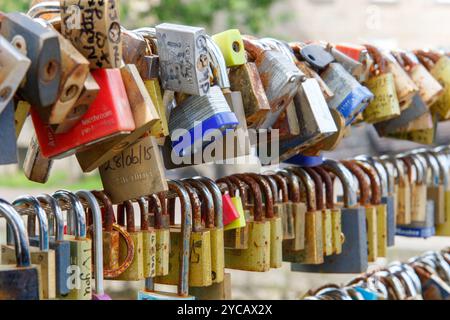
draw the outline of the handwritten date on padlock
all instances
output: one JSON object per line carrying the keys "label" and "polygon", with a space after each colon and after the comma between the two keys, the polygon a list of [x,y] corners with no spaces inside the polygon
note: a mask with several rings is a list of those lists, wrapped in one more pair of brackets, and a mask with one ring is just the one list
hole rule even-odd
{"label": "handwritten date on padlock", "polygon": [[135,150],[135,148],[129,148],[127,153],[123,152],[119,155],[113,157],[113,159],[108,161],[104,166],[104,171],[112,170],[112,171],[129,167],[135,165],[142,165],[144,161],[152,161],[152,146],[148,147],[144,145],[139,145],[138,150]]}

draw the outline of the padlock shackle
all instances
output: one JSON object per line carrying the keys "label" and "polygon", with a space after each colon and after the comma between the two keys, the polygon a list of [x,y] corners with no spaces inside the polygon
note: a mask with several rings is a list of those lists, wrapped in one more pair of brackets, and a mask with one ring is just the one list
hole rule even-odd
{"label": "padlock shackle", "polygon": [[443,184],[446,191],[448,188],[450,179],[449,174],[450,174],[447,165],[447,160],[443,159],[443,155],[441,154],[436,153],[432,151],[427,151],[427,154],[429,154],[431,159],[432,158],[436,160],[439,167],[441,183],[442,182]]}
{"label": "padlock shackle", "polygon": [[369,178],[370,179],[371,197],[371,203],[375,205],[380,205],[382,200],[381,183],[378,175],[376,170],[369,164],[365,162],[356,160],[353,162],[360,167]]}
{"label": "padlock shackle", "polygon": [[270,185],[264,177],[258,174],[250,173],[249,174],[245,174],[247,175],[254,179],[259,185],[262,192],[264,192],[264,198],[265,218],[267,219],[271,219],[275,217],[274,212],[273,206],[274,204],[274,199],[271,187]]}
{"label": "padlock shackle", "polygon": [[68,203],[71,209],[68,212],[68,220],[67,218],[68,224],[73,217],[75,224],[75,231],[75,236],[78,238],[86,238],[86,217],[84,209],[81,202],[76,195],[69,191],[63,190],[57,190],[52,196],[59,202]]}
{"label": "padlock shackle", "polygon": [[446,57],[434,51],[414,50],[413,52],[421,63],[430,71],[439,60],[443,57]]}
{"label": "padlock shackle", "polygon": [[[185,179],[181,181],[186,188],[186,184],[193,188],[199,197],[201,205],[201,215],[202,221],[204,218],[205,224],[206,229],[213,229],[215,226],[215,210],[214,201],[212,195],[209,190],[204,183],[198,180],[190,179]],[[194,215],[194,232],[195,230],[195,224],[196,220]]]}
{"label": "padlock shackle", "polygon": [[319,176],[320,176],[325,186],[325,196],[326,208],[329,209],[334,209],[334,184],[330,174],[324,169],[321,167],[315,167],[310,169],[314,170]]}
{"label": "padlock shackle", "polygon": [[[162,229],[167,227],[163,225],[163,212],[164,210],[160,195],[154,194],[153,194],[149,196],[148,201],[148,209],[149,213],[153,213],[154,215],[154,226],[152,226],[156,229]],[[165,201],[164,197],[162,201]],[[148,218],[147,216],[147,220],[148,222]]]}
{"label": "padlock shackle", "polygon": [[227,180],[228,180],[238,188],[240,197],[244,206],[249,203],[250,199],[249,198],[249,191],[245,188],[249,186],[244,182],[240,180],[234,176],[230,176],[225,178]]}
{"label": "padlock shackle", "polygon": [[263,52],[267,50],[261,43],[257,42],[257,39],[253,38],[250,36],[246,35],[242,35],[242,39],[244,44],[245,49],[249,57],[249,60],[254,61],[261,55],[263,54]]}
{"label": "padlock shackle", "polygon": [[[238,174],[233,176],[240,180],[241,180],[246,183],[249,187],[249,192],[253,201],[253,215],[254,221],[260,222],[264,222],[265,220],[265,216],[263,213],[263,207],[262,194],[261,189],[258,183],[250,176],[242,174]],[[249,200],[249,197],[247,197],[247,200]]]}
{"label": "padlock shackle", "polygon": [[290,200],[294,203],[299,203],[301,202],[301,198],[300,183],[298,177],[294,174],[291,173],[286,170],[278,170],[277,173],[278,174],[282,176],[286,179],[287,179],[289,187],[289,196]]}
{"label": "padlock shackle", "polygon": [[113,230],[113,225],[115,222],[115,215],[112,202],[108,196],[102,191],[94,191],[92,192],[95,197],[101,201],[103,207],[104,213],[103,223],[104,229],[107,232],[112,232]]}
{"label": "padlock shackle", "polygon": [[34,19],[36,19],[45,14],[60,14],[61,12],[61,5],[59,1],[44,1],[46,2],[42,2],[38,3],[31,7],[27,13],[28,16]]}
{"label": "padlock shackle", "polygon": [[[364,45],[366,48],[368,53],[374,61],[374,65],[372,66],[371,71],[372,76],[375,76],[381,74],[385,74],[387,71],[387,61],[380,50],[376,47],[372,45],[368,44]],[[375,67],[376,64],[376,69]],[[376,72],[378,71],[379,73]]]}
{"label": "padlock shackle", "polygon": [[220,189],[216,183],[211,179],[206,177],[201,177],[197,176],[199,177],[195,177],[192,179],[198,180],[204,183],[212,195],[214,204],[215,212],[215,221],[214,223],[216,228],[221,229],[224,227],[223,222],[223,209],[222,194]]}
{"label": "padlock shackle", "polygon": [[359,185],[360,195],[359,203],[364,206],[366,206],[371,203],[370,202],[370,186],[368,181],[367,180],[367,176],[364,172],[357,164],[350,161],[341,161],[341,162],[353,175],[357,180]]}
{"label": "padlock shackle", "polygon": [[27,267],[31,266],[31,258],[30,253],[28,236],[26,228],[24,223],[19,213],[15,210],[13,206],[6,201],[0,198],[0,215],[6,219],[7,223],[7,228],[11,228],[12,235],[14,239],[15,252],[16,258],[16,263],[17,267]]}
{"label": "padlock shackle", "polygon": [[280,198],[278,185],[274,178],[272,176],[266,175],[261,175],[261,177],[263,177],[269,185],[272,193],[272,197],[273,203],[274,204],[278,202],[281,202]]}
{"label": "padlock shackle", "polygon": [[323,180],[319,174],[314,170],[312,168],[306,167],[302,169],[306,171],[306,172],[314,181],[316,193],[316,209],[319,210],[323,210],[326,208],[325,201],[324,188],[324,184]]}
{"label": "padlock shackle", "polygon": [[[291,168],[286,169],[299,177],[299,180],[303,185],[306,192],[306,203],[307,209],[309,212],[316,211],[317,209],[316,193],[316,189],[314,181],[302,168],[294,167],[289,167]],[[323,198],[322,201],[323,203]]]}
{"label": "padlock shackle", "polygon": [[[119,225],[124,227],[126,226],[126,228],[127,232],[132,233],[132,232],[136,232],[135,221],[135,217],[133,203],[129,200],[127,200],[117,206],[117,220]],[[125,224],[125,214],[126,216],[126,225]]]}
{"label": "padlock shackle", "polygon": [[411,156],[414,162],[418,172],[421,173],[417,180],[422,182],[422,184],[427,185],[428,183],[428,173],[429,165],[427,160],[423,155],[416,153],[412,153]]}
{"label": "padlock shackle", "polygon": [[[50,207],[51,211],[50,210],[50,215],[54,215],[56,221],[55,232],[55,237],[56,241],[63,241],[64,239],[64,219],[62,211],[56,199],[47,194],[41,194],[36,197],[40,202],[41,203],[46,204]],[[50,219],[49,221],[49,228],[50,226]]]}
{"label": "padlock shackle", "polygon": [[235,197],[236,195],[237,188],[231,181],[226,178],[221,178],[216,181],[219,184],[223,185],[224,193],[228,193],[231,197]]}
{"label": "padlock shackle", "polygon": [[281,191],[281,195],[280,202],[286,203],[290,201],[289,199],[289,195],[288,180],[287,178],[280,174],[274,173],[270,173],[270,177],[271,177],[276,181],[278,189],[279,190]]}
{"label": "padlock shackle", "polygon": [[[148,231],[149,229],[149,224],[148,220],[149,216],[149,207],[148,202],[150,202],[150,200],[147,201],[144,197],[138,197],[137,202],[139,207],[140,217],[140,230],[143,231]],[[152,195],[148,197],[150,198],[151,197],[156,195]]]}
{"label": "padlock shackle", "polygon": [[353,178],[352,173],[342,164],[333,160],[325,159],[322,166],[324,169],[331,172],[337,176],[341,182],[343,188],[344,198],[344,204],[345,208],[352,208],[358,206],[357,196],[357,192],[358,188],[357,183]]}
{"label": "padlock shackle", "polygon": [[93,240],[95,254],[94,258],[95,270],[95,290],[97,294],[104,294],[104,285],[103,262],[103,244],[102,221],[102,214],[100,206],[96,197],[94,194],[86,190],[81,190],[75,193],[79,198],[87,202],[90,211],[92,215],[93,223],[93,234],[94,242]]}
{"label": "padlock shackle", "polygon": [[191,206],[192,214],[192,231],[195,232],[200,232],[203,230],[202,219],[202,203],[199,196],[197,192],[190,184],[181,182],[188,195]]}
{"label": "padlock shackle", "polygon": [[[403,163],[405,168],[406,168],[406,172],[408,179],[409,183],[412,184],[413,182],[413,167],[416,171],[418,169],[414,166],[413,165],[413,162],[411,158],[403,156],[397,156],[401,163]],[[416,172],[417,174],[419,173],[417,172]]]}
{"label": "padlock shackle", "polygon": [[179,281],[177,291],[178,296],[188,296],[189,284],[189,272],[190,250],[192,226],[192,210],[190,197],[187,191],[180,182],[169,180],[168,183],[169,190],[176,192],[181,202],[181,236],[182,242],[179,257],[180,257],[179,270]]}
{"label": "padlock shackle", "polygon": [[15,199],[12,204],[14,206],[20,206],[25,205],[30,207],[33,209],[34,215],[28,218],[37,217],[39,225],[39,246],[40,250],[45,252],[49,251],[49,232],[48,221],[46,213],[44,209],[42,208],[38,199],[32,196],[22,196]]}
{"label": "padlock shackle", "polygon": [[[361,155],[354,158],[354,159],[365,163],[371,167],[375,170],[378,176],[378,180],[380,183],[380,191],[382,197],[386,197],[394,193],[394,185],[393,181],[394,177],[390,177],[388,170],[385,165],[385,164],[372,157],[365,155]],[[392,180],[389,179],[392,178]]]}
{"label": "padlock shackle", "polygon": [[429,153],[427,149],[423,148],[419,149],[418,149],[411,151],[415,154],[416,154],[426,162],[428,167],[432,168],[432,185],[436,187],[443,183],[444,178],[443,177],[439,163],[436,157]]}

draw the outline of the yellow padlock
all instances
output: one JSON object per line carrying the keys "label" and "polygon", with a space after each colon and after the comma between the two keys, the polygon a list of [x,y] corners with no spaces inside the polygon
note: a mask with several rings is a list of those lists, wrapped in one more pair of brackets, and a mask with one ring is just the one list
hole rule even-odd
{"label": "yellow padlock", "polygon": [[237,29],[231,29],[226,31],[216,34],[212,36],[213,41],[218,45],[225,59],[227,67],[233,67],[245,64],[247,61],[243,40],[240,31]]}

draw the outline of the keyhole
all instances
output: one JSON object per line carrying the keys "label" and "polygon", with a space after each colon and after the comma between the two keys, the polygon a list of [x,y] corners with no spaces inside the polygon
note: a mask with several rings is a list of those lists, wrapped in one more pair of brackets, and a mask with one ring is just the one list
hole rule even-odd
{"label": "keyhole", "polygon": [[79,89],[77,85],[72,85],[68,88],[67,88],[60,100],[63,102],[69,101],[69,100],[73,99],[76,95],[78,93]]}
{"label": "keyhole", "polygon": [[315,61],[316,60],[314,56],[310,54],[308,54],[308,57],[313,61]]}
{"label": "keyhole", "polygon": [[45,67],[44,76],[44,81],[50,81],[54,79],[57,73],[58,69],[58,65],[56,61],[52,60],[50,61],[49,61]]}
{"label": "keyhole", "polygon": [[234,41],[232,45],[233,52],[234,50],[236,53],[240,52],[241,48],[240,47],[240,43],[238,41]]}

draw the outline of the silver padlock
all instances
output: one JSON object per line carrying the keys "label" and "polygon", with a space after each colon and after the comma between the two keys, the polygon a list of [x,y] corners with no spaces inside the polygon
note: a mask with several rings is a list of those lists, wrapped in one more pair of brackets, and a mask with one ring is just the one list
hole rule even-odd
{"label": "silver padlock", "polygon": [[[169,129],[172,140],[172,146],[177,155],[183,157],[192,153],[196,153],[208,144],[212,142],[204,139],[209,130],[218,130],[223,133],[228,129],[234,129],[239,123],[235,115],[231,110],[221,90],[218,86],[213,86],[205,96],[190,96],[179,105],[172,110],[169,119]],[[177,132],[177,128],[183,130]]]}
{"label": "silver padlock", "polygon": [[[30,67],[31,61],[15,47],[8,42],[5,38],[0,35],[0,114],[5,108],[9,102],[10,102]],[[18,45],[25,45],[26,42],[18,40],[22,43]]]}
{"label": "silver padlock", "polygon": [[31,181],[42,183],[47,183],[51,168],[53,165],[53,160],[50,159],[43,156],[36,136],[34,135],[31,139],[26,155],[23,166],[24,173],[27,178]]}
{"label": "silver padlock", "polygon": [[300,89],[298,93],[294,98],[301,134],[299,136],[280,142],[280,161],[286,160],[336,132],[337,128],[332,115],[323,95],[319,85],[315,79],[307,79],[301,83]]}
{"label": "silver padlock", "polygon": [[209,77],[209,62],[206,35],[204,28],[193,27],[173,24],[164,23],[156,26],[156,33],[160,67],[161,80],[163,89],[188,94],[202,96],[207,94],[210,88]]}

